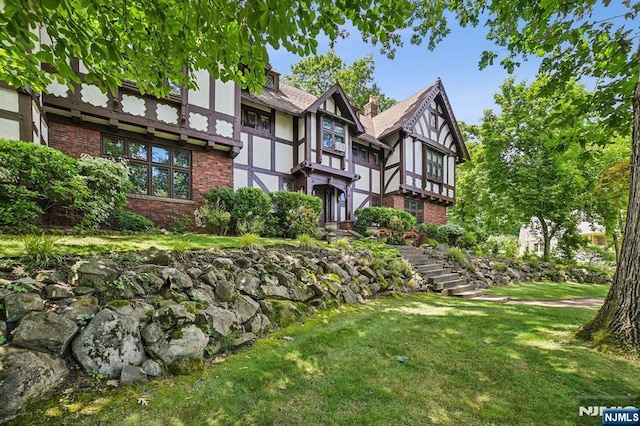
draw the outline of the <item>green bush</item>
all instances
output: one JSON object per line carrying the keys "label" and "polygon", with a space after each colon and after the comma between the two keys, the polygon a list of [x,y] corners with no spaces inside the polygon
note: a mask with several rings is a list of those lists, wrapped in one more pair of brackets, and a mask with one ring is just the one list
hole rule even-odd
{"label": "green bush", "polygon": [[455,247],[451,247],[447,252],[446,256],[449,261],[458,262],[458,263],[462,263],[466,260],[464,254],[460,248]]}
{"label": "green bush", "polygon": [[271,229],[268,233],[272,236],[278,236],[294,238],[301,234],[307,233],[311,235],[316,235],[320,215],[322,211],[322,202],[320,198],[296,192],[286,191],[278,191],[269,194],[273,207],[273,219],[270,224]]}
{"label": "green bush", "polygon": [[120,209],[112,213],[108,221],[111,228],[116,230],[129,231],[147,231],[155,229],[154,223],[149,219],[141,215],[125,210]]}
{"label": "green bush", "polygon": [[234,198],[233,208],[231,211],[231,219],[236,225],[244,221],[245,223],[256,220],[261,220],[263,225],[269,221],[270,217],[270,212],[272,205],[269,196],[262,190],[258,188],[251,188],[245,187],[236,191]]}
{"label": "green bush", "polygon": [[409,213],[391,208],[385,207],[366,207],[355,211],[356,220],[354,226],[356,231],[364,235],[366,231],[367,226],[377,226],[391,230],[393,234],[389,241],[390,244],[402,244],[402,234],[414,228],[417,219]]}
{"label": "green bush", "polygon": [[58,238],[42,234],[40,235],[25,235],[21,237],[20,242],[23,248],[25,255],[25,264],[32,268],[42,268],[50,266],[57,257],[58,251],[56,245]]}
{"label": "green bush", "polygon": [[232,188],[224,187],[217,188],[213,188],[204,194],[203,195],[204,199],[209,203],[213,205],[219,202],[221,203],[217,206],[224,211],[231,212],[234,207],[235,193]]}
{"label": "green bush", "polygon": [[442,238],[446,241],[440,241],[452,246],[459,246],[459,242],[460,238],[464,235],[465,231],[463,227],[457,224],[453,223],[447,223],[439,227]]}
{"label": "green bush", "polygon": [[87,193],[83,196],[77,197],[74,205],[83,215],[77,226],[82,229],[96,229],[109,218],[111,213],[124,207],[127,202],[127,195],[132,185],[129,179],[129,169],[123,161],[90,156],[83,154],[77,163],[78,171],[88,189]]}
{"label": "green bush", "polygon": [[433,223],[422,223],[416,226],[416,230],[419,235],[418,244],[419,246],[425,243],[429,240],[435,241],[438,243],[446,243],[446,235],[444,238],[440,230],[440,225]]}
{"label": "green bush", "polygon": [[478,241],[475,233],[470,231],[466,231],[458,241],[458,245],[463,248],[470,248],[475,247]]}
{"label": "green bush", "polygon": [[192,217],[188,214],[184,214],[180,216],[176,216],[172,217],[172,225],[170,228],[171,232],[178,234],[184,234],[192,230],[193,226],[193,221]]}
{"label": "green bush", "polygon": [[49,211],[54,207],[64,205],[69,206],[73,204],[74,199],[81,198],[87,195],[88,189],[78,174],[77,161],[59,151],[38,144],[0,139],[0,227],[9,227],[21,229],[34,228],[34,224],[45,213]]}
{"label": "green bush", "polygon": [[203,228],[209,233],[219,235],[225,235],[228,231],[231,220],[231,213],[221,207],[225,204],[219,199],[214,202],[207,202],[202,206],[195,210],[194,214],[196,226]]}

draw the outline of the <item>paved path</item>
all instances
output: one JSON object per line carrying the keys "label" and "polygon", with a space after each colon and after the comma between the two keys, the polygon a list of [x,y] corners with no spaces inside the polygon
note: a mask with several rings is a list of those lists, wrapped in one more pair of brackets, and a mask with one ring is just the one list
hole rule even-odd
{"label": "paved path", "polygon": [[604,298],[576,298],[574,299],[544,300],[510,300],[504,303],[511,304],[532,305],[536,306],[559,307],[600,307],[604,302]]}

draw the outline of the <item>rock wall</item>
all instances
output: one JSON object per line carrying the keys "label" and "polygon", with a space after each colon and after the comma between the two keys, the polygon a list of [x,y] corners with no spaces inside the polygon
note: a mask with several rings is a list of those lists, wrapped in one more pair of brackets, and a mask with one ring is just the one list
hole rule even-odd
{"label": "rock wall", "polygon": [[464,274],[481,288],[487,288],[491,286],[500,286],[520,282],[545,281],[562,282],[571,281],[582,283],[610,284],[612,280],[612,275],[596,269],[580,267],[569,267],[551,262],[537,261],[529,261],[510,259],[491,259],[475,256],[470,253],[466,253],[464,262],[454,262],[447,259],[448,246],[441,245],[436,248],[423,246],[423,250],[432,257],[445,262],[446,266],[457,272]]}
{"label": "rock wall", "polygon": [[59,386],[66,378],[71,367],[79,364],[85,372],[95,377],[118,378],[122,385],[161,375],[166,370],[179,373],[202,364],[202,357],[250,343],[273,328],[287,325],[316,309],[339,303],[359,303],[384,291],[427,291],[421,281],[385,266],[374,269],[370,252],[343,252],[334,250],[302,251],[289,247],[278,250],[215,250],[183,253],[177,258],[169,253],[154,249],[136,254],[125,261],[106,258],[83,258],[64,268],[42,271],[26,276],[0,279],[0,392],[4,400],[0,407],[0,419],[14,414],[20,407]]}

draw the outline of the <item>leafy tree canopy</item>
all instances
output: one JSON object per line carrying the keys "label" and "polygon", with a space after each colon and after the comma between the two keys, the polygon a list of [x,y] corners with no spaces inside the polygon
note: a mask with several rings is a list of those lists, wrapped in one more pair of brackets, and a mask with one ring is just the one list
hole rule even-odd
{"label": "leafy tree canopy", "polygon": [[355,61],[349,66],[332,50],[326,54],[314,56],[302,59],[291,66],[291,73],[284,76],[285,81],[289,84],[300,89],[304,90],[317,96],[321,95],[337,82],[338,82],[345,91],[351,102],[362,110],[365,104],[369,102],[370,96],[375,96],[378,104],[379,113],[397,102],[383,94],[373,78],[374,66],[373,56],[369,55]]}
{"label": "leafy tree canopy", "polygon": [[317,38],[323,32],[334,42],[342,33],[341,26],[349,22],[365,37],[370,37],[390,48],[400,42],[395,30],[404,26],[411,9],[410,0],[380,0],[373,6],[364,6],[357,2],[318,0],[299,0],[292,3],[274,0],[227,1],[215,2],[208,0],[4,0],[0,15],[0,79],[20,88],[29,87],[41,92],[52,79],[66,84],[79,82],[68,62],[80,57],[88,71],[87,80],[96,84],[106,91],[113,91],[126,79],[135,81],[141,91],[163,96],[169,93],[168,79],[191,88],[194,82],[185,70],[207,69],[214,76],[225,81],[232,80],[253,91],[258,90],[265,82],[264,69],[268,62],[267,45],[301,55],[315,54],[318,45]]}

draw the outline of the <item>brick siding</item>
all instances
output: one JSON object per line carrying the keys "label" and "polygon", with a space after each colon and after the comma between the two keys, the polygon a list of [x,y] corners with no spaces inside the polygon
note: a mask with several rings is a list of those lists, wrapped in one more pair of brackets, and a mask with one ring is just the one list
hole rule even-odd
{"label": "brick siding", "polygon": [[[423,201],[423,222],[427,223],[444,224],[446,223],[446,205],[434,203],[427,201]],[[405,197],[398,195],[390,195],[382,199],[382,207],[390,207],[404,211],[404,203]]]}
{"label": "brick siding", "polygon": [[[233,160],[224,153],[217,151],[207,152],[198,147],[194,147],[192,154],[192,181],[193,201],[188,201],[165,199],[148,196],[130,195],[126,209],[142,215],[152,220],[158,227],[169,228],[173,222],[172,218],[186,214],[193,215],[193,211],[202,203],[204,193],[215,187],[233,187]],[[59,150],[66,154],[77,158],[83,153],[95,156],[101,155],[101,132],[95,129],[69,124],[54,122],[50,122],[49,133],[49,146]]]}

